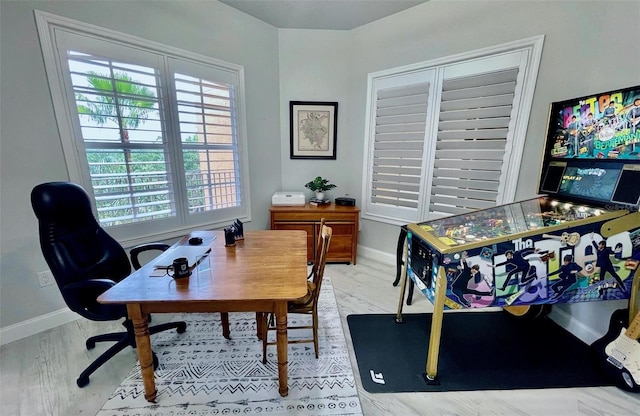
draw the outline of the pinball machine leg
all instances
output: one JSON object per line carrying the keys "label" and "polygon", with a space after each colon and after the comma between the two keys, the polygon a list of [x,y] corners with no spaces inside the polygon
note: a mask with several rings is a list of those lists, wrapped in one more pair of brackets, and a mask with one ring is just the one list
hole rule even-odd
{"label": "pinball machine leg", "polygon": [[402,323],[403,321],[402,313],[404,298],[406,290],[407,282],[407,272],[408,266],[407,268],[408,262],[407,264],[408,258],[407,242],[405,239],[404,246],[404,258],[403,260],[404,266],[402,270],[400,285],[400,291],[397,311],[396,320],[395,318],[396,323]]}
{"label": "pinball machine leg", "polygon": [[638,267],[635,272],[633,278],[630,297],[629,302],[629,321],[627,322],[632,322],[633,318],[640,312],[640,267]]}
{"label": "pinball machine leg", "polygon": [[435,291],[434,309],[432,317],[426,368],[426,380],[428,384],[440,384],[437,378],[437,370],[441,337],[447,286],[447,280],[445,271],[443,267],[439,267]]}

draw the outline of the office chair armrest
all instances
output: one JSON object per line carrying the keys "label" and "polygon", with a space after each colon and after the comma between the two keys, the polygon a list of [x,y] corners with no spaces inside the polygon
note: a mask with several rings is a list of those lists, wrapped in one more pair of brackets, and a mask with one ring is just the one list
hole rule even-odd
{"label": "office chair armrest", "polygon": [[144,252],[152,250],[165,251],[171,246],[163,243],[147,243],[149,244],[144,244],[133,247],[130,251],[131,260],[133,267],[137,270],[141,268],[142,266],[139,259],[139,255]]}
{"label": "office chair armrest", "polygon": [[122,317],[126,317],[126,308],[124,305],[102,304],[97,301],[97,297],[116,284],[113,280],[107,279],[90,279],[84,281],[68,284],[61,288],[62,295],[70,309],[88,319],[98,321],[116,320]]}

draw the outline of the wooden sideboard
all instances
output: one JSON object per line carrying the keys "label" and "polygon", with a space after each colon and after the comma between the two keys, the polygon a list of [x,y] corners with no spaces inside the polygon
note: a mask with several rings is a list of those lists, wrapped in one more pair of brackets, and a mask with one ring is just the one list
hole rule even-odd
{"label": "wooden sideboard", "polygon": [[356,206],[339,206],[333,204],[326,206],[314,206],[307,204],[303,206],[278,206],[272,205],[270,209],[270,226],[272,230],[303,230],[307,232],[307,258],[309,262],[313,261],[321,217],[325,219],[326,225],[332,228],[333,232],[327,259],[328,262],[352,263],[356,264],[360,209]]}

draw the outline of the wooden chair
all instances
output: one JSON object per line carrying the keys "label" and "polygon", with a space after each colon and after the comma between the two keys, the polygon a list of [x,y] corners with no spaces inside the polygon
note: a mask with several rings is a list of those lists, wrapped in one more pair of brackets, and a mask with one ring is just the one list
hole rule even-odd
{"label": "wooden chair", "polygon": [[[312,329],[313,333],[313,338],[309,339],[289,340],[289,344],[313,342],[315,351],[316,359],[319,355],[318,336],[318,310],[317,306],[325,267],[327,254],[329,247],[333,229],[323,224],[320,231],[320,250],[316,251],[316,260],[312,271],[311,280],[307,282],[307,294],[301,298],[289,302],[288,307],[288,314],[305,314],[312,315],[312,325],[300,326],[288,326],[286,330],[308,329]],[[268,330],[276,330],[274,323],[273,314],[264,314],[262,327],[263,355],[263,363],[266,363],[266,350],[268,345],[275,345],[276,341],[268,342]]]}
{"label": "wooden chair", "polygon": [[308,276],[308,279],[310,279],[316,274],[319,260],[322,249],[322,230],[326,223],[326,218],[322,217],[319,224],[317,241],[315,245],[314,260],[311,272]]}

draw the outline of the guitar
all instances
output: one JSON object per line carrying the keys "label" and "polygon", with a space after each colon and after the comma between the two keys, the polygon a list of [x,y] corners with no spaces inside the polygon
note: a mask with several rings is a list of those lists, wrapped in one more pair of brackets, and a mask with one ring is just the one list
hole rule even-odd
{"label": "guitar", "polygon": [[625,390],[633,392],[640,392],[640,344],[637,340],[640,335],[640,311],[635,317],[627,329],[625,327],[628,317],[628,310],[624,309],[614,311],[610,321],[609,329],[605,336],[594,342],[592,346],[598,355],[602,366],[605,371],[615,382],[617,386]]}
{"label": "guitar", "polygon": [[551,235],[547,234],[543,234],[543,238],[549,238],[553,239],[560,240],[562,245],[568,245],[573,247],[579,242],[581,237],[579,233],[575,232],[571,233],[564,232],[559,236]]}

